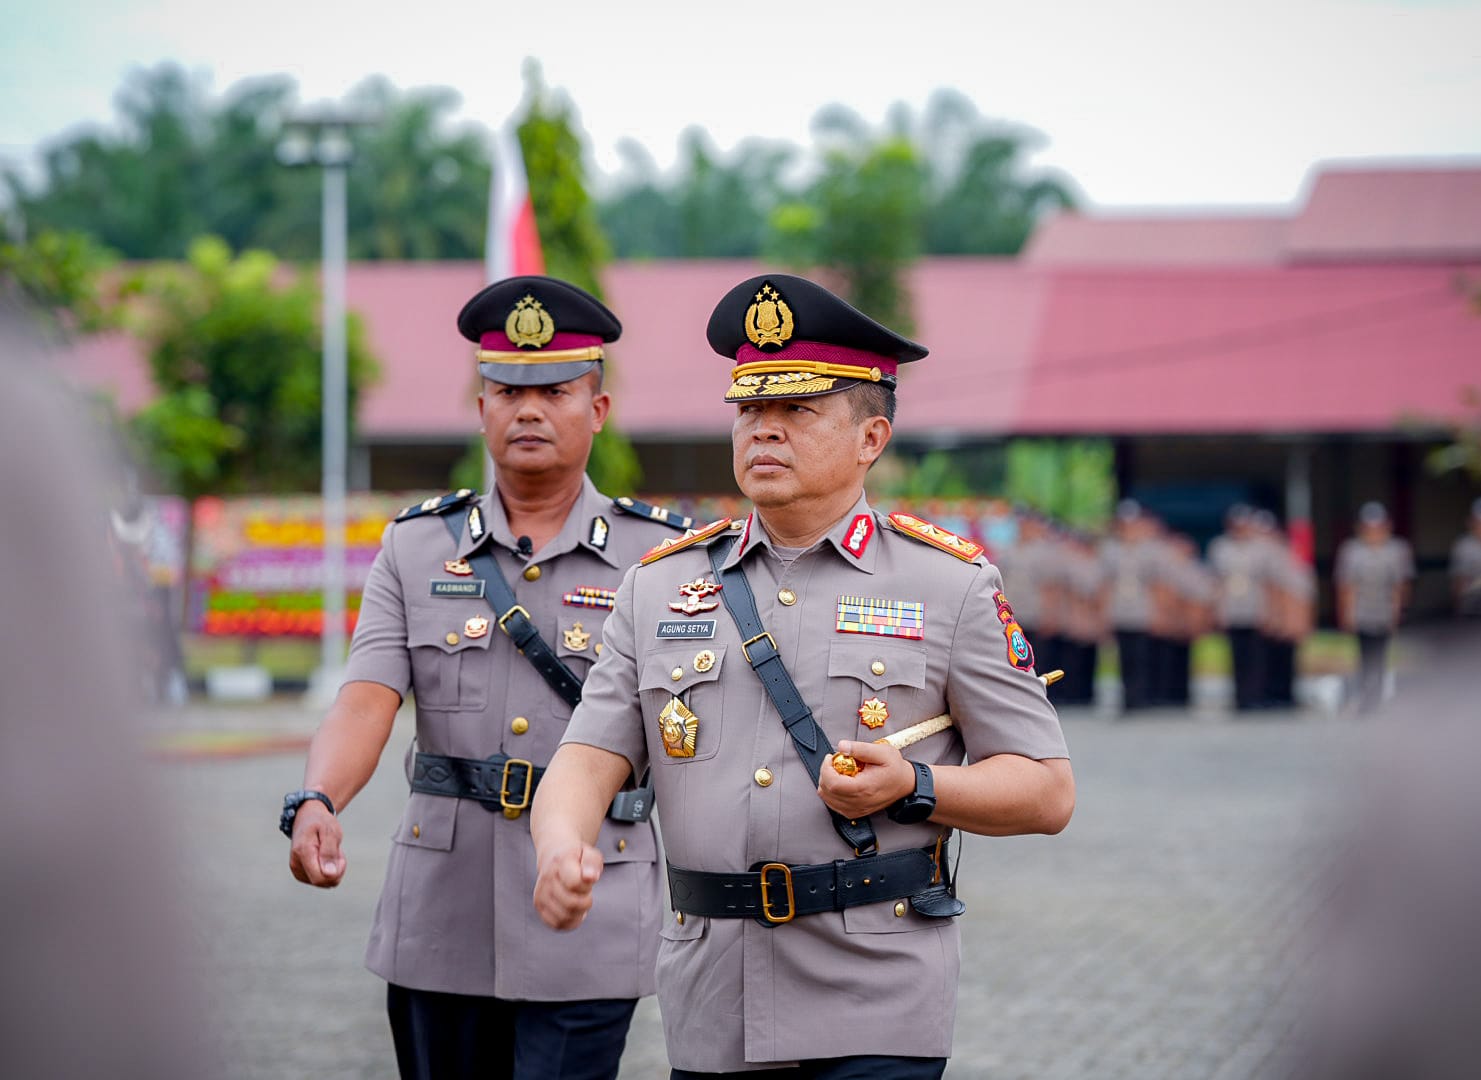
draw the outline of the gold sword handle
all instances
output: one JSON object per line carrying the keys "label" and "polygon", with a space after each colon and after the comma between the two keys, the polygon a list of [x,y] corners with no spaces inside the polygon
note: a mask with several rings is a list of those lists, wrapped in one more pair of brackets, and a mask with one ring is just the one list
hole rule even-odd
{"label": "gold sword handle", "polygon": [[[942,714],[875,740],[876,744],[890,745],[900,751],[954,725],[950,714]],[[834,770],[841,775],[850,776],[856,775],[860,769],[858,762],[851,754],[835,753],[831,760]],[[1057,669],[1037,677],[1046,688],[1064,677],[1064,671]]]}

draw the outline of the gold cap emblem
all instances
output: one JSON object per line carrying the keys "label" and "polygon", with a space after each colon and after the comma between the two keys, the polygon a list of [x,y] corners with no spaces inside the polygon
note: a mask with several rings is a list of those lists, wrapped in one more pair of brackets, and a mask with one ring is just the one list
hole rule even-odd
{"label": "gold cap emblem", "polygon": [[555,329],[551,316],[532,295],[528,294],[519,301],[506,319],[505,334],[515,346],[521,348],[540,348],[554,337]]}
{"label": "gold cap emblem", "polygon": [[745,316],[745,328],[748,339],[758,348],[769,345],[780,347],[792,337],[794,321],[791,309],[773,286],[768,281],[756,295]]}

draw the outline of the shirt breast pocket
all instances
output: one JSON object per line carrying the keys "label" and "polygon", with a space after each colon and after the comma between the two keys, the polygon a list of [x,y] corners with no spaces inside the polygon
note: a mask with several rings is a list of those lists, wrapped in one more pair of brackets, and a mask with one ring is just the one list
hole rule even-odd
{"label": "shirt breast pocket", "polygon": [[650,757],[654,764],[684,764],[709,759],[719,751],[722,734],[722,693],[718,682],[723,665],[726,646],[690,645],[684,648],[667,649],[648,655],[643,662],[638,685],[646,723],[650,724],[648,735]]}
{"label": "shirt breast pocket", "polygon": [[490,682],[489,649],[493,633],[497,632],[492,616],[485,616],[484,633],[478,637],[467,637],[465,621],[461,622],[449,614],[435,620],[431,615],[418,618],[412,612],[408,628],[408,646],[411,658],[413,691],[419,708],[446,711],[470,711],[486,709]]}
{"label": "shirt breast pocket", "polygon": [[944,711],[944,699],[939,687],[934,694],[927,689],[927,654],[923,648],[880,637],[872,640],[836,640],[829,650],[826,718],[819,716],[834,741],[845,738],[871,741]]}

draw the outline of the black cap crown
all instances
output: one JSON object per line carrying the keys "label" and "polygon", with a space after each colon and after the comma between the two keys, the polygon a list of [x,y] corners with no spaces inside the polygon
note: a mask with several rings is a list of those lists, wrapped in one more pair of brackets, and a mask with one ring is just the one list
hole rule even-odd
{"label": "black cap crown", "polygon": [[615,315],[595,297],[568,282],[540,275],[528,275],[505,279],[488,285],[465,304],[456,321],[462,336],[478,344],[478,370],[483,377],[509,385],[528,386],[547,385],[568,381],[589,372],[604,359],[602,344],[619,339],[622,327]]}

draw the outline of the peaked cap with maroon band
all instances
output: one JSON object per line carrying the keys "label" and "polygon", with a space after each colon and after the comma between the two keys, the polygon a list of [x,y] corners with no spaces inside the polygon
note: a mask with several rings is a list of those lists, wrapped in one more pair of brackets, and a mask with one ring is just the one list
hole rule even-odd
{"label": "peaked cap with maroon band", "polygon": [[479,345],[476,355],[479,373],[485,378],[513,386],[540,386],[570,381],[594,369],[603,359],[602,344],[619,339],[622,327],[616,316],[597,299],[575,285],[547,276],[529,275],[500,280],[484,288],[465,304],[456,322],[462,336]]}
{"label": "peaked cap with maroon band", "polygon": [[756,276],[732,288],[718,303],[709,320],[706,337],[717,354],[735,361],[725,399],[732,402],[769,398],[813,396],[841,391],[862,381],[895,387],[898,365],[923,358],[928,349],[897,334],[862,313],[820,285],[786,273]]}

